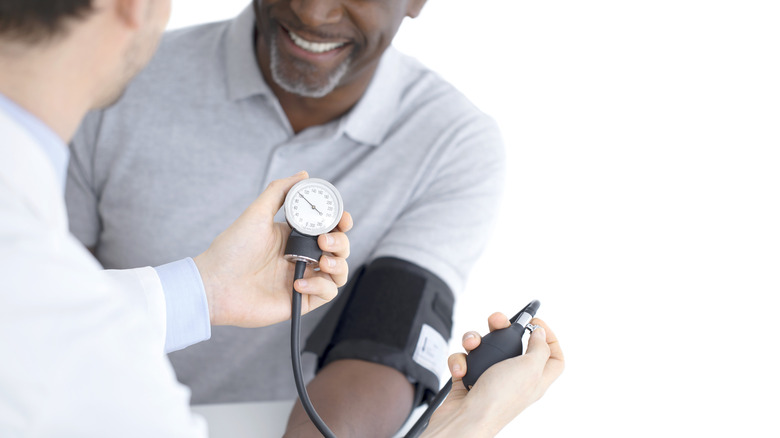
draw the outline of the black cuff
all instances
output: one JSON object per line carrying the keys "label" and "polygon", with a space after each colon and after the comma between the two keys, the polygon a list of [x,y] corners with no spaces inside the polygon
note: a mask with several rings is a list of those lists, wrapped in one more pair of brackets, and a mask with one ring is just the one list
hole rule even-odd
{"label": "black cuff", "polygon": [[[306,350],[318,354],[318,365],[319,369],[332,362],[344,359],[358,359],[389,366],[403,373],[415,387],[414,407],[429,400],[439,391],[439,379],[429,368],[442,366],[439,360],[446,361],[447,349],[446,341],[451,334],[454,297],[448,286],[439,278],[430,272],[414,264],[395,258],[382,258],[361,269],[349,283],[307,341]],[[436,347],[436,361],[419,360],[420,347],[430,349],[432,345]]]}

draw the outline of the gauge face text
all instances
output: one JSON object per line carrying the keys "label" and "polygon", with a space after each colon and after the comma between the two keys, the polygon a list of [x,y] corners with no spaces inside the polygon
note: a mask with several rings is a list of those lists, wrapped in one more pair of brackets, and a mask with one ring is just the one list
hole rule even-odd
{"label": "gauge face text", "polygon": [[343,211],[341,197],[332,185],[325,181],[311,178],[300,182],[293,187],[288,194],[285,201],[285,213],[288,223],[299,232],[309,235],[317,235],[329,232],[338,224]]}

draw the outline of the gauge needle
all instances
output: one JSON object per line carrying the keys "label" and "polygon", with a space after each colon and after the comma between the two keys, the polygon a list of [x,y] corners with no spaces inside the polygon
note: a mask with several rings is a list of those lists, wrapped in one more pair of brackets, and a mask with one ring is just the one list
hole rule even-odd
{"label": "gauge needle", "polygon": [[300,193],[298,193],[311,207],[313,209],[319,213],[321,215],[323,214],[316,208],[314,204],[313,204],[309,201]]}

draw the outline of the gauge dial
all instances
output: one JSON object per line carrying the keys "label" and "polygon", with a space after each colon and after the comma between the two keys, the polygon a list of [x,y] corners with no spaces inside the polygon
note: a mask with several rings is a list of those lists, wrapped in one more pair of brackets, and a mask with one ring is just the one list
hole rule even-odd
{"label": "gauge dial", "polygon": [[327,181],[316,178],[309,178],[295,184],[287,194],[284,205],[285,216],[289,225],[300,233],[306,235],[315,236],[329,232],[336,227],[341,218],[343,211],[343,201],[337,189]]}

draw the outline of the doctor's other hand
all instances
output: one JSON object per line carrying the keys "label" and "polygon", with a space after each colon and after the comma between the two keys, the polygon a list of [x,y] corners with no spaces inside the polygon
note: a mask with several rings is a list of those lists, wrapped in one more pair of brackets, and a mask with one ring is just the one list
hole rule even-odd
{"label": "doctor's other hand", "polygon": [[[555,335],[543,320],[535,318],[530,322],[540,326],[531,334],[525,354],[496,363],[481,375],[470,391],[465,388],[462,379],[467,370],[466,355],[462,353],[454,354],[449,357],[448,363],[453,379],[453,385],[449,396],[433,415],[423,437],[493,437],[522,411],[540,398],[564,370],[564,360],[562,351]],[[495,312],[488,320],[490,332],[510,326],[507,316]],[[480,344],[482,338],[475,332],[467,332],[463,338],[463,347],[469,352]]]}
{"label": "doctor's other hand", "polygon": [[[291,297],[294,275],[294,264],[284,259],[284,251],[291,228],[285,223],[274,223],[274,217],[283,204],[286,194],[294,184],[309,177],[305,171],[290,177],[273,181],[266,189],[242,214],[229,228],[217,236],[206,251],[194,258],[205,287],[212,325],[231,325],[243,327],[261,327],[291,319]],[[321,256],[318,272],[307,266],[304,278],[295,281],[295,289],[302,294],[302,314],[310,311],[328,302],[336,296],[338,288],[346,283],[348,274],[347,258],[350,250],[349,241],[345,233],[352,228],[352,217],[345,211],[337,227],[330,233],[319,236],[317,245],[328,254]]]}

